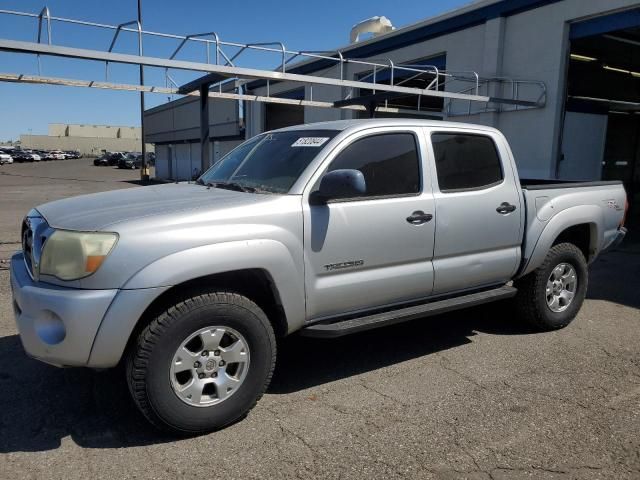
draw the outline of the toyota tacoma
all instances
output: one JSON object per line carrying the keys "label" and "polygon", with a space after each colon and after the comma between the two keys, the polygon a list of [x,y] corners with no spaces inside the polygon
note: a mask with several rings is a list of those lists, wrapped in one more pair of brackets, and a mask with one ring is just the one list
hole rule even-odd
{"label": "toyota tacoma", "polygon": [[277,338],[296,333],[318,337],[334,337],[508,298],[515,307],[507,321],[526,321],[543,330],[564,328],[576,317],[587,291],[588,264],[625,235],[626,194],[621,182],[520,181],[514,157],[503,134],[489,127],[423,120],[377,119],[329,122],[291,127],[260,134],[237,147],[193,182],[140,187],[59,200],[36,207],[26,216],[22,228],[23,249],[11,258],[11,280],[15,317],[23,346],[30,356],[54,365],[108,368],[123,364],[132,398],[147,419],[160,428],[191,434],[216,430],[246,415],[267,389],[276,361]]}

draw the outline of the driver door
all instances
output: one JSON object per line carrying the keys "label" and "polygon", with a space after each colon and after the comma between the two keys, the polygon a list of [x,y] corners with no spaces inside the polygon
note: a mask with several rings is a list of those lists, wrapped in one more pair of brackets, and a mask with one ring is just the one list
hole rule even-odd
{"label": "driver door", "polygon": [[[433,286],[433,274],[434,220],[416,221],[412,215],[420,210],[425,218],[435,215],[433,195],[423,161],[424,141],[418,129],[403,128],[391,129],[367,129],[347,139],[330,155],[321,171],[312,181],[303,201],[306,297],[307,319],[314,320],[425,298],[431,294]],[[339,169],[356,169],[363,173],[366,183],[366,193],[356,198],[335,198],[322,205],[310,205],[309,194],[317,188],[324,172]]]}

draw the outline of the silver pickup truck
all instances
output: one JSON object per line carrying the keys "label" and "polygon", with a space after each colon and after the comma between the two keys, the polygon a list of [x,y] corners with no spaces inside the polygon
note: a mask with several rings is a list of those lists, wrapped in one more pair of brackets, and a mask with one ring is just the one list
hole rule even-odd
{"label": "silver pickup truck", "polygon": [[558,329],[572,322],[584,301],[588,278],[587,264],[625,235],[626,192],[619,182],[564,183],[520,181],[510,147],[500,131],[482,126],[419,120],[382,119],[328,122],[287,128],[258,135],[236,148],[194,182],[151,186],[64,199],[39,206],[27,215],[22,228],[23,250],[11,259],[11,277],[16,321],[25,350],[30,356],[55,365],[106,368],[124,364],[131,394],[144,415],[156,426],[184,433],[198,433],[220,428],[242,417],[253,407],[268,386],[276,360],[276,339],[295,332],[316,337],[333,337],[512,297],[513,315],[504,321],[527,321],[542,329]]}

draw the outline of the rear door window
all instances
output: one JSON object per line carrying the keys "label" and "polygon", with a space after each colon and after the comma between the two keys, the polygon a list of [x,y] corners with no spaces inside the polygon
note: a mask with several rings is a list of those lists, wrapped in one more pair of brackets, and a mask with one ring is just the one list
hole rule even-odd
{"label": "rear door window", "polygon": [[502,182],[503,178],[502,166],[499,154],[493,139],[485,135],[461,133],[446,133],[438,132],[431,135],[435,158],[437,176],[439,187],[441,192],[488,188]]}

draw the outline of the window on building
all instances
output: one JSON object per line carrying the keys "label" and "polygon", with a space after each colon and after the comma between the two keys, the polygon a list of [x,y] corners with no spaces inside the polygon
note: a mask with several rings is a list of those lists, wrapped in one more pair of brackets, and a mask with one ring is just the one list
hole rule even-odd
{"label": "window on building", "polygon": [[329,171],[341,169],[355,169],[361,171],[365,177],[367,193],[363,196],[369,197],[388,196],[420,193],[420,168],[416,142],[413,134],[407,133],[391,133],[366,137],[355,141],[344,149],[332,162]]}
{"label": "window on building", "polygon": [[485,188],[503,181],[503,175],[500,158],[494,142],[490,137],[482,135],[449,133],[434,133],[431,137],[434,150],[438,182],[440,190],[444,192],[453,190]]}

